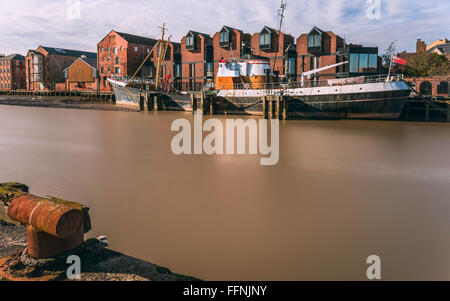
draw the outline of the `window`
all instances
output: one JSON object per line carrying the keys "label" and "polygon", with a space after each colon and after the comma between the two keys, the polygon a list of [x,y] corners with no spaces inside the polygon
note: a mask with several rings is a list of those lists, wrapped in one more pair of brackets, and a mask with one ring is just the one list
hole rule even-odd
{"label": "window", "polygon": [[296,74],[296,68],[297,60],[295,57],[291,57],[285,60],[285,73],[289,74],[291,76],[295,76]]}
{"label": "window", "polygon": [[220,47],[229,47],[230,45],[230,33],[228,31],[224,31],[220,33],[219,37],[219,41]]}
{"label": "window", "polygon": [[107,61],[110,62],[111,58],[109,57],[107,57]]}
{"label": "window", "polygon": [[138,47],[136,45],[134,48],[135,53],[136,52],[138,52]]}
{"label": "window", "polygon": [[191,50],[193,50],[195,47],[195,40],[193,35],[191,34],[189,34],[186,38],[186,49]]}
{"label": "window", "polygon": [[120,57],[116,57],[116,64],[120,64]]}
{"label": "window", "polygon": [[360,73],[364,73],[367,72],[368,64],[368,59],[369,55],[364,53],[360,53],[362,54],[359,54],[359,71]]}
{"label": "window", "polygon": [[115,73],[118,74],[122,73],[121,72],[121,68],[120,67],[116,67],[115,69]]}
{"label": "window", "polygon": [[313,69],[317,69],[320,68],[320,58],[318,56],[314,56],[316,57],[313,57]]}
{"label": "window", "polygon": [[321,36],[316,34],[312,35],[311,34],[308,38],[308,47],[320,47],[321,45]]}
{"label": "window", "polygon": [[150,53],[150,48],[147,48],[147,54]]}
{"label": "window", "polygon": [[437,89],[438,90],[437,93],[440,94],[448,94],[449,92],[448,87],[448,83],[447,81],[443,81],[439,83],[438,82]]}
{"label": "window", "polygon": [[104,73],[104,67],[101,67],[101,73]]}
{"label": "window", "polygon": [[108,45],[107,50],[109,52],[111,50],[109,46]]}
{"label": "window", "polygon": [[378,70],[378,55],[376,54],[359,53],[351,53],[350,56],[350,63],[349,72],[352,73],[376,73]]}
{"label": "window", "polygon": [[369,72],[376,73],[378,70],[378,55],[376,54],[369,54]]}
{"label": "window", "polygon": [[100,52],[103,52],[104,50],[102,46],[100,49]]}
{"label": "window", "polygon": [[123,51],[123,46],[121,46],[120,49],[120,51]]}
{"label": "window", "polygon": [[115,46],[113,49],[114,54],[117,54],[117,48]]}
{"label": "window", "polygon": [[206,63],[205,67],[206,75],[206,76],[211,77],[215,76],[214,75],[213,67],[213,63]]}
{"label": "window", "polygon": [[264,34],[260,34],[260,48],[263,49],[271,49],[271,34],[269,33],[262,33]]}
{"label": "window", "polygon": [[359,55],[354,53],[351,53],[350,56],[350,63],[349,72],[352,73],[357,73],[359,69]]}
{"label": "window", "polygon": [[137,62],[138,61],[138,57],[136,55],[135,57],[135,61]]}
{"label": "window", "polygon": [[174,76],[178,78],[181,77],[181,64],[175,64],[174,69],[174,74],[175,72]]}

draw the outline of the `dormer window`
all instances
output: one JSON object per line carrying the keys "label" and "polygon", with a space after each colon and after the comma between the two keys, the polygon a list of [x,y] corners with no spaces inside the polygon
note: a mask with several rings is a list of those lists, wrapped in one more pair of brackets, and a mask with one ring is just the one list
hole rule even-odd
{"label": "dormer window", "polygon": [[186,49],[189,50],[194,50],[195,48],[195,37],[193,33],[192,35],[191,31],[186,37],[186,42],[185,40],[186,45]]}
{"label": "dormer window", "polygon": [[272,48],[272,33],[266,26],[260,34],[260,45],[259,45],[261,50],[271,50]]}
{"label": "dormer window", "polygon": [[231,29],[229,27],[225,26],[224,26],[220,32],[219,37],[219,46],[223,48],[228,48],[230,47],[231,37],[230,33]]}
{"label": "dormer window", "polygon": [[309,35],[308,40],[308,47],[312,48],[313,47],[320,47],[321,45],[321,36],[317,34],[313,34],[315,35]]}
{"label": "dormer window", "polygon": [[309,33],[308,38],[308,52],[310,53],[314,53],[321,52],[322,50],[322,31],[319,29],[315,27],[314,27],[312,31]]}
{"label": "dormer window", "polygon": [[230,45],[230,33],[226,31],[220,33],[219,41],[220,43],[220,47],[225,48],[229,47]]}

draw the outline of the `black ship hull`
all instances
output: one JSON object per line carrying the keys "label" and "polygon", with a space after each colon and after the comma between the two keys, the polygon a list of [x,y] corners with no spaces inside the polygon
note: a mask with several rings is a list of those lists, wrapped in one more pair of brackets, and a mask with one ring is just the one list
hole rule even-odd
{"label": "black ship hull", "polygon": [[[282,106],[286,105],[287,118],[342,119],[343,118],[356,119],[378,119],[395,120],[399,118],[409,100],[409,91],[396,91],[395,93],[387,92],[372,93],[368,95],[353,94],[339,95],[339,99],[334,95],[327,95],[318,97],[314,96],[293,96],[285,97],[285,102]],[[236,98],[220,97],[216,100],[215,113],[220,114],[264,115],[264,110],[273,110],[276,108],[274,100],[271,105],[269,100],[264,106],[264,101],[259,98]]]}

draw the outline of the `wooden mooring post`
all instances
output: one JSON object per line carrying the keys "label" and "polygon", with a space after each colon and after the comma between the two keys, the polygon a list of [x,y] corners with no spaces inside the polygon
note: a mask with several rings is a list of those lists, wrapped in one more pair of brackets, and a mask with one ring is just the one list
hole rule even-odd
{"label": "wooden mooring post", "polygon": [[263,107],[263,113],[264,119],[269,119],[269,101],[267,97],[268,96],[264,96],[262,97]]}
{"label": "wooden mooring post", "polygon": [[158,95],[154,95],[153,98],[153,109],[154,111],[158,111],[159,109],[159,99]]}
{"label": "wooden mooring post", "polygon": [[140,111],[144,111],[145,110],[144,103],[144,98],[143,93],[139,93],[138,95],[139,99],[139,105]]}
{"label": "wooden mooring post", "polygon": [[192,111],[194,114],[197,108],[197,104],[195,96],[195,94],[190,94],[191,105]]}

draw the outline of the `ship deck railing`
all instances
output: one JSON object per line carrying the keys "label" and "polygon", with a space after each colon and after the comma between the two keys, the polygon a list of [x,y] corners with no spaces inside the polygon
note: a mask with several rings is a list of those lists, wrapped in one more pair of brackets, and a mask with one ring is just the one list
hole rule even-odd
{"label": "ship deck railing", "polygon": [[357,77],[347,78],[330,79],[326,80],[305,80],[304,82],[298,81],[278,82],[253,85],[244,83],[242,84],[237,84],[226,86],[222,86],[220,90],[246,90],[250,89],[273,90],[281,90],[300,88],[324,87],[337,86],[342,86],[356,84],[381,83],[392,81],[398,81],[403,80],[404,76],[401,74],[396,74],[392,75],[362,76]]}
{"label": "ship deck railing", "polygon": [[153,80],[149,78],[140,78],[136,77],[132,79],[131,77],[127,76],[123,76],[111,75],[110,78],[117,81],[121,81],[126,83],[129,84],[154,84],[154,80]]}

